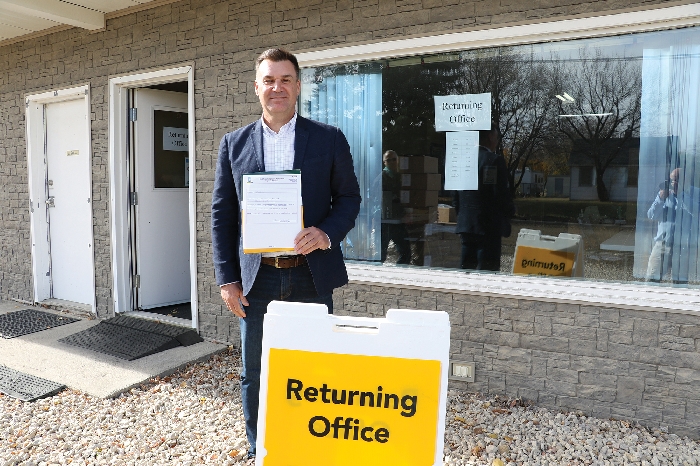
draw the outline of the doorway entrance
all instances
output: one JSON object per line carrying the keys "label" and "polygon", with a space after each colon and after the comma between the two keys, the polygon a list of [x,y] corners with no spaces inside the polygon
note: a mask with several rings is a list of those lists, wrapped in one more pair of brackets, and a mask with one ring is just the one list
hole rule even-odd
{"label": "doorway entrance", "polygon": [[110,79],[110,177],[112,192],[112,234],[114,301],[115,312],[148,313],[148,317],[160,320],[185,319],[190,322],[178,322],[197,328],[195,206],[194,169],[190,170],[194,144],[193,75],[191,65],[178,68],[148,72]]}
{"label": "doorway entrance", "polygon": [[90,123],[89,114],[89,87],[74,88],[35,95],[26,97],[29,182],[31,205],[32,263],[34,282],[34,301],[41,302],[52,299],[80,305],[95,313],[95,275],[94,270]]}
{"label": "doorway entrance", "polygon": [[136,279],[133,284],[134,296],[134,310],[147,310],[158,313],[170,314],[177,310],[179,316],[190,301],[190,276],[188,212],[189,177],[189,160],[187,94],[162,90],[141,88],[133,90],[133,109],[132,113],[134,158],[133,163],[133,184],[131,218],[133,245],[131,257]]}

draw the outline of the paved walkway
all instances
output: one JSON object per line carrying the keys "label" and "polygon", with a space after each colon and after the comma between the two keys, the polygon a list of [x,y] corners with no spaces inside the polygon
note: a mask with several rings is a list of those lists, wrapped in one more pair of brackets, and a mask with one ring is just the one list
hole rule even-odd
{"label": "paved walkway", "polygon": [[[192,362],[202,360],[225,349],[226,345],[205,341],[186,347],[179,347],[131,361],[126,360],[57,342],[63,337],[81,331],[97,324],[99,320],[82,319],[76,322],[35,333],[9,339],[0,338],[0,364],[15,370],[50,380],[84,392],[91,395],[104,398],[113,397],[153,377],[167,375]],[[0,301],[0,314],[25,309],[35,309],[58,314],[59,312],[30,306],[10,301]],[[77,317],[73,313],[69,317]]]}

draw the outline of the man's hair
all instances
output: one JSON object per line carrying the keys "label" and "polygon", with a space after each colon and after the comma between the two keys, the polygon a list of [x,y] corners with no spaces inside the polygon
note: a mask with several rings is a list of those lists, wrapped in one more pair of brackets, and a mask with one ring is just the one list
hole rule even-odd
{"label": "man's hair", "polygon": [[498,127],[496,123],[492,121],[490,130],[480,130],[479,133],[479,143],[480,145],[484,145],[489,144],[489,140],[492,133],[495,133],[497,137],[498,135]]}
{"label": "man's hair", "polygon": [[290,61],[293,65],[295,69],[296,73],[297,81],[300,77],[300,70],[297,59],[292,53],[286,50],[279,48],[272,48],[265,51],[260,55],[256,58],[255,66],[256,74],[258,71],[261,63],[266,60],[269,60],[273,62]]}

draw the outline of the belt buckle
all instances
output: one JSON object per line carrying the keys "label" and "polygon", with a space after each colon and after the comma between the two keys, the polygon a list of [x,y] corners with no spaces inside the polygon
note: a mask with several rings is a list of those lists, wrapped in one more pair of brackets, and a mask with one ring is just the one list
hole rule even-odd
{"label": "belt buckle", "polygon": [[280,268],[279,264],[279,260],[281,256],[275,256],[274,259],[274,267],[276,268]]}

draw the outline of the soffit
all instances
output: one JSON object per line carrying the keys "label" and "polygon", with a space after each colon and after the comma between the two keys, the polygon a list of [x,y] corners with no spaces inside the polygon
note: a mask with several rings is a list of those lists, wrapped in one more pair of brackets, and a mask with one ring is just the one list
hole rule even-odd
{"label": "soffit", "polygon": [[0,43],[6,41],[36,34],[49,29],[60,27],[77,27],[89,30],[99,30],[105,28],[105,16],[120,10],[129,9],[150,3],[150,0],[0,0]]}

